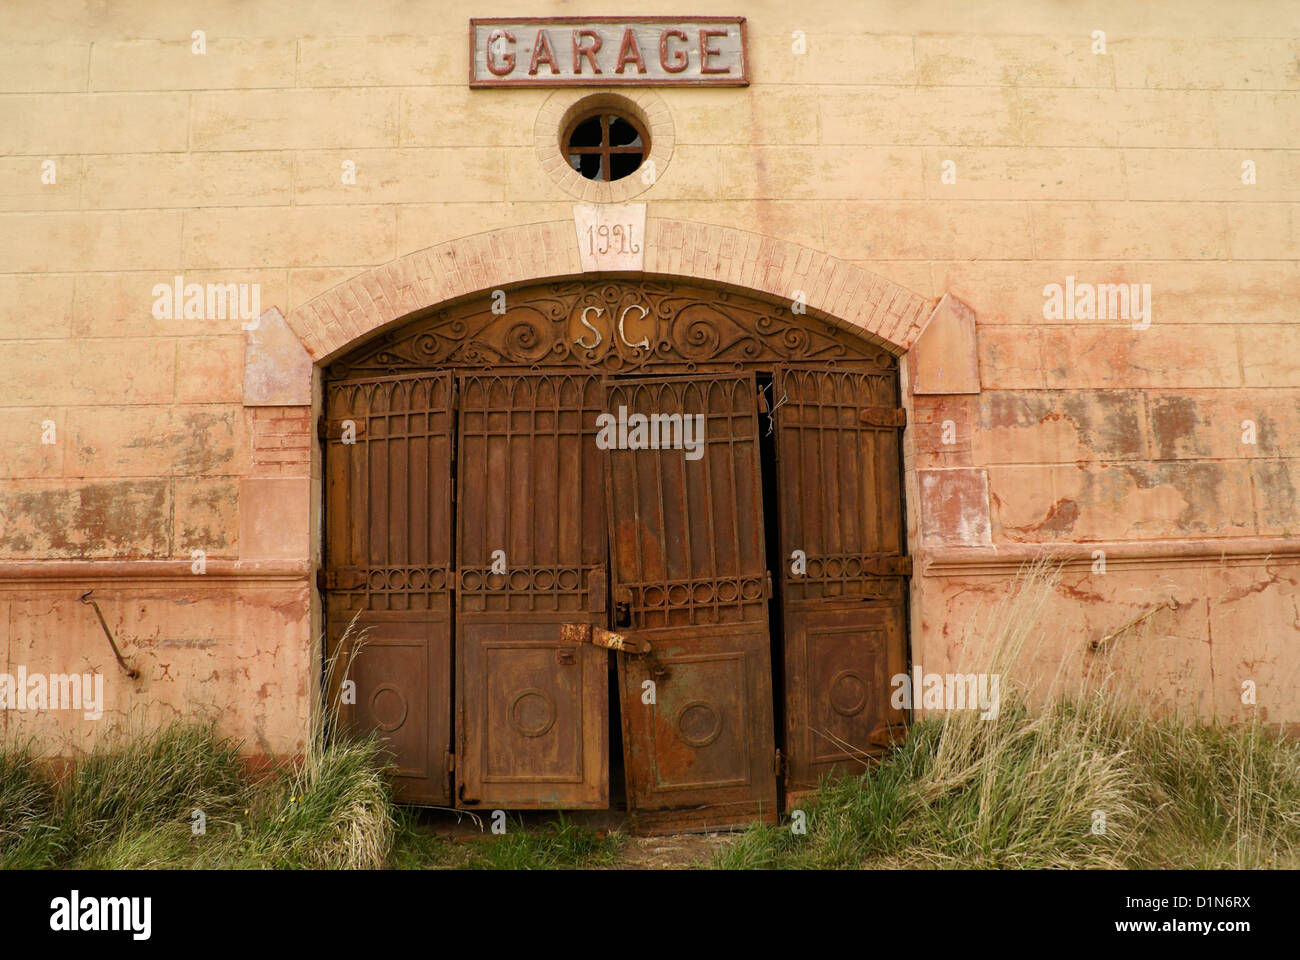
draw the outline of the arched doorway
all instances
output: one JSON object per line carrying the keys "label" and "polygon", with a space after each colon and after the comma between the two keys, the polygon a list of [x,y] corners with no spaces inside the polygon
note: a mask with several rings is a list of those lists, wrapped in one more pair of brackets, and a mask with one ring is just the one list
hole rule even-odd
{"label": "arched doorway", "polygon": [[382,732],[396,754],[398,797],[412,802],[475,808],[601,808],[624,801],[638,826],[717,826],[775,814],[783,794],[813,787],[821,774],[879,753],[903,715],[889,707],[889,677],[906,669],[904,540],[897,358],[876,345],[759,296],[694,281],[589,277],[525,285],[422,314],[336,360],[325,371],[324,553],[327,633],[334,644],[355,612],[371,631],[352,669],[358,693],[346,721]]}

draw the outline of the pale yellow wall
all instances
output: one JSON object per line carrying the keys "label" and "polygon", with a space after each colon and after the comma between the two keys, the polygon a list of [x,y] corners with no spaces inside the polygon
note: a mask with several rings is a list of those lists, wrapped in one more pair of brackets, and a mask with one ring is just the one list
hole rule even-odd
{"label": "pale yellow wall", "polygon": [[[743,89],[661,89],[677,135],[671,163],[643,195],[652,215],[734,226],[810,246],[869,268],[932,300],[949,291],[976,311],[982,395],[951,398],[965,438],[959,452],[935,446],[935,403],[918,407],[916,466],[986,469],[993,542],[1275,537],[1295,556],[1300,416],[1300,8],[1290,2],[921,3],[771,2],[685,10],[678,4],[362,2],[175,2],[55,3],[20,0],[0,8],[0,561],[130,558],[240,557],[239,478],[278,472],[250,469],[251,414],[242,406],[244,337],[237,323],[153,319],[151,287],[183,272],[187,282],[259,282],[264,306],[288,311],[363,270],[439,242],[495,228],[570,217],[572,201],[538,167],[533,126],[548,90],[469,90],[465,79],[468,16],[710,13],[747,15],[754,83]],[[1124,323],[1044,321],[1041,288],[1072,274],[1082,281],[1151,283],[1156,307],[1152,330],[1131,332]],[[1280,680],[1296,679],[1295,565],[1269,568],[1271,599],[1225,629],[1267,636]],[[23,579],[0,569],[0,649],[53,633],[27,617]],[[949,600],[930,600],[913,632],[918,651],[945,645]],[[246,629],[275,644],[263,617],[237,612],[208,632],[236,651]],[[1194,660],[1216,610],[1207,604],[1176,630]],[[1238,424],[1249,417],[1261,424],[1258,446],[1241,445]],[[69,650],[104,644],[93,621]],[[1274,718],[1300,720],[1295,699],[1274,703]],[[207,55],[189,53],[193,30],[207,31]],[[1241,161],[1256,161],[1258,184],[1241,185]],[[1224,593],[1224,582],[1202,578],[1190,593]],[[357,184],[340,183],[340,162],[356,161]],[[806,31],[808,55],[791,54],[793,30]],[[1090,52],[1092,30],[1106,31],[1107,55]],[[40,183],[44,160],[56,161],[58,184]],[[956,162],[957,183],[939,182],[944,160]],[[58,443],[39,443],[45,420],[57,425]],[[1088,630],[1128,618],[1090,614]],[[962,590],[936,582],[930,597]]]}

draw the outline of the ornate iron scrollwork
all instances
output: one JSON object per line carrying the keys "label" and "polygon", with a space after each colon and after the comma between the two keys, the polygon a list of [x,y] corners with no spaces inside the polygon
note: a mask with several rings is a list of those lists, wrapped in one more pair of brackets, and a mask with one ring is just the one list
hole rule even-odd
{"label": "ornate iron scrollwork", "polygon": [[656,280],[547,283],[508,292],[505,313],[494,313],[488,296],[415,320],[331,368],[331,376],[377,375],[431,367],[577,367],[603,373],[633,373],[646,366],[678,366],[687,370],[733,368],[756,362],[806,362],[828,365],[852,362],[886,372],[896,368],[893,356],[853,335],[807,315],[797,317],[778,306],[726,291]]}

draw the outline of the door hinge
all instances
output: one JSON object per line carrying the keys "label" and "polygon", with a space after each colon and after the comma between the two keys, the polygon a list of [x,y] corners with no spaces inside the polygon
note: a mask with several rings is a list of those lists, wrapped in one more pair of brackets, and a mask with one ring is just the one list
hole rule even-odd
{"label": "door hinge", "polygon": [[860,409],[859,414],[860,422],[865,425],[887,427],[906,427],[906,412],[905,408],[879,407],[866,407]]}
{"label": "door hinge", "polygon": [[452,751],[448,750],[445,755],[445,764],[447,772],[454,772],[456,767],[456,754]]}
{"label": "door hinge", "polygon": [[784,758],[781,751],[779,747],[774,752],[773,767],[773,773],[780,779],[784,769]]}
{"label": "door hinge", "polygon": [[366,586],[368,578],[365,570],[358,568],[340,568],[332,570],[319,569],[317,573],[317,587],[322,590],[347,590],[356,589]]}

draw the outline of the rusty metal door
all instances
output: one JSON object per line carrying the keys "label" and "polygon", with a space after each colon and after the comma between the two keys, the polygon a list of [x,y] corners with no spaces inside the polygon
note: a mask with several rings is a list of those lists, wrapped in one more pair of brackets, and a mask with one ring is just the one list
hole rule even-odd
{"label": "rusty metal door", "polygon": [[[355,681],[355,697],[341,696],[342,667],[335,671],[330,703],[339,705],[341,724],[356,731],[378,730],[394,754],[394,792],[401,801],[440,804],[450,801],[448,769],[451,713],[451,484],[454,449],[454,383],[447,373],[418,376],[382,377],[328,385],[324,416],[326,528],[324,562],[328,653],[352,664],[346,678]],[[345,627],[359,611],[358,627],[368,630],[359,648],[340,649]]]}
{"label": "rusty metal door", "polygon": [[719,826],[775,814],[776,784],[768,613],[770,586],[765,560],[755,378],[751,375],[608,381],[606,455],[615,628],[645,654],[618,652],[620,697],[629,810],[638,827]]}
{"label": "rusty metal door", "polygon": [[460,462],[458,472],[457,761],[457,806],[536,809],[608,807],[608,652],[588,643],[576,644],[561,635],[564,623],[606,625],[606,544],[603,471],[593,436],[602,402],[600,377],[581,374],[465,375],[460,380]]}
{"label": "rusty metal door", "polygon": [[910,572],[910,559],[904,555],[900,486],[900,429],[905,421],[896,401],[896,373],[780,368],[773,383],[778,481],[785,655],[787,790],[796,791],[815,787],[821,774],[836,771],[863,772],[865,757],[879,755],[907,716],[890,707],[890,678],[906,671],[904,619],[905,578]]}

